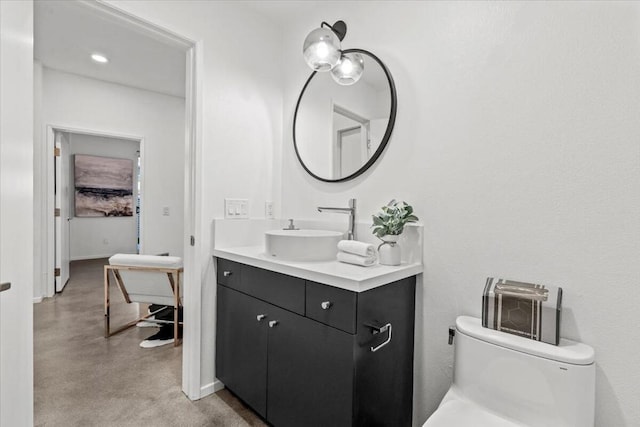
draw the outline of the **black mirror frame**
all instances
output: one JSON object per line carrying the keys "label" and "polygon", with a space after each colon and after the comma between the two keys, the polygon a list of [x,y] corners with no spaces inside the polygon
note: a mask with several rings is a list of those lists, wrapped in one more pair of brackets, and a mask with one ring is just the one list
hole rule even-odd
{"label": "black mirror frame", "polygon": [[338,179],[330,179],[321,177],[313,173],[307,166],[301,158],[298,150],[296,138],[296,125],[298,112],[301,101],[307,87],[317,72],[313,71],[303,87],[296,104],[293,122],[293,137],[295,153],[300,163],[307,173],[316,179],[325,182],[344,182],[355,178],[362,174],[372,166],[381,155],[388,143],[395,123],[397,108],[397,95],[394,81],[389,70],[386,66],[377,56],[366,50],[353,48],[344,50],[343,53],[359,53],[367,55],[375,60],[381,67],[386,75],[390,90],[391,98],[391,104],[388,124],[384,135],[380,144],[375,152],[365,164],[352,174]]}

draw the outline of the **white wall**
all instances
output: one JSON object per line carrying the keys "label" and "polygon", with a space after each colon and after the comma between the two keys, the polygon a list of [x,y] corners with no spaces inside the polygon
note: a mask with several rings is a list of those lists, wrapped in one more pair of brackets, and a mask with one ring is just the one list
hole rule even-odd
{"label": "white wall", "polygon": [[79,154],[125,159],[131,159],[134,176],[133,187],[134,215],[129,217],[75,217],[73,194],[71,191],[70,210],[71,217],[70,226],[70,260],[76,260],[108,257],[116,253],[136,253],[137,237],[136,227],[137,223],[135,212],[135,201],[137,197],[137,159],[140,142],[130,140],[73,133],[69,133],[69,161],[70,169],[68,175],[70,188],[74,189],[74,155]]}
{"label": "white wall", "polygon": [[273,199],[276,216],[279,212],[278,198],[280,174],[273,174],[280,166],[282,135],[282,85],[286,76],[282,73],[280,29],[262,16],[233,1],[198,2],[135,1],[108,0],[107,3],[199,43],[202,56],[202,116],[198,131],[201,135],[202,145],[197,168],[203,185],[198,189],[196,246],[201,248],[199,261],[202,265],[200,298],[202,314],[200,327],[201,347],[200,383],[203,394],[213,391],[214,377],[215,297],[215,280],[212,255],[212,219],[224,217],[224,197],[249,199],[251,217],[264,217],[264,201]]}
{"label": "white wall", "polygon": [[[184,99],[167,95],[83,77],[50,69],[45,67],[43,83],[43,124],[116,135],[143,138],[142,159],[143,179],[142,235],[143,253],[151,254],[167,252],[182,257],[183,248],[182,239],[184,195]],[[127,248],[123,242],[118,243],[116,236],[108,237],[114,245],[102,245],[103,235],[94,234],[93,238],[103,246],[104,251],[97,251],[95,255],[108,255]],[[94,255],[87,248],[72,241],[72,258],[78,259],[84,256]],[[79,223],[86,224],[95,218],[76,218],[72,220],[72,230],[78,231]],[[135,225],[135,218],[112,218],[116,221],[128,221]],[[170,216],[163,216],[163,209],[166,205],[170,210]],[[107,149],[103,155],[109,156]],[[104,230],[103,234],[111,231]]]}
{"label": "white wall", "polygon": [[[316,205],[345,205],[350,197],[358,198],[359,218],[365,220],[392,197],[412,203],[425,226],[424,278],[418,283],[416,328],[414,425],[420,425],[437,406],[450,383],[453,347],[447,346],[447,327],[461,314],[480,316],[483,281],[491,275],[564,287],[562,335],[594,346],[597,360],[597,427],[640,425],[640,364],[640,334],[636,324],[640,293],[640,72],[640,4],[599,2],[335,2],[315,9],[298,2],[298,19],[289,21],[283,47],[288,78],[285,82],[284,115],[285,137],[282,174],[282,216],[296,218],[321,217],[315,210]],[[322,20],[330,22],[343,18],[349,27],[342,47],[358,47],[372,51],[386,63],[394,77],[398,93],[397,125],[384,155],[370,172],[346,184],[325,184],[309,178],[295,160],[290,133],[295,102],[308,73],[299,49],[303,39]]]}
{"label": "white wall", "polygon": [[12,288],[0,294],[0,426],[10,426],[33,425],[33,312],[34,254],[34,157],[33,134],[34,107],[33,30],[33,4],[29,2],[12,2],[0,1],[0,282],[12,282]]}

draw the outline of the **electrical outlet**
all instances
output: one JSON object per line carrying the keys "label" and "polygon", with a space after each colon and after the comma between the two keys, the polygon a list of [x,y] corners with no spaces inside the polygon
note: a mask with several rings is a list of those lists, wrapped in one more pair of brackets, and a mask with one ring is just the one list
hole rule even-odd
{"label": "electrical outlet", "polygon": [[269,219],[273,219],[274,217],[273,206],[273,202],[271,201],[266,201],[265,204],[265,218]]}
{"label": "electrical outlet", "polygon": [[225,198],[225,219],[245,219],[249,218],[249,199],[231,199]]}
{"label": "electrical outlet", "polygon": [[110,244],[109,243],[109,240],[106,238],[103,239],[103,244],[106,245]]}
{"label": "electrical outlet", "polygon": [[170,214],[170,208],[165,206],[162,211],[163,212],[163,216],[169,216]]}

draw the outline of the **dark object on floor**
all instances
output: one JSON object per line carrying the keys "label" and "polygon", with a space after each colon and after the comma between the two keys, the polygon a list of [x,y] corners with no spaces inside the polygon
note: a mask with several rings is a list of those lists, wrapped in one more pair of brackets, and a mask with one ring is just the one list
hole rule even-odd
{"label": "dark object on floor", "polygon": [[[167,321],[172,323],[158,324],[160,326],[160,330],[140,343],[141,348],[151,348],[169,344],[174,342],[173,313],[173,307],[151,304],[148,309],[150,313],[156,313],[154,317],[157,320]],[[181,339],[182,335],[182,326],[179,326],[178,331],[178,338]],[[178,317],[180,322],[182,321],[182,308],[179,309]]]}
{"label": "dark object on floor", "polygon": [[148,341],[157,340],[165,340],[172,339],[174,338],[173,329],[173,328],[165,326],[162,326],[158,332],[151,336],[147,338]]}
{"label": "dark object on floor", "polygon": [[[140,343],[140,347],[145,348],[152,348],[161,346],[172,343],[175,341],[173,325],[171,324],[166,324],[161,326],[159,331]],[[178,339],[182,339],[182,326],[180,326],[178,330]]]}
{"label": "dark object on floor", "polygon": [[[149,313],[157,312],[154,316],[155,320],[160,320],[169,321],[173,322],[173,306],[165,306],[154,304],[149,305]],[[178,314],[178,318],[179,322],[183,322],[183,312],[182,307],[179,307]]]}
{"label": "dark object on floor", "polygon": [[161,346],[175,342],[173,331],[171,326],[167,327],[166,325],[162,327],[161,326],[160,331],[140,343],[140,347],[145,348],[152,348]]}

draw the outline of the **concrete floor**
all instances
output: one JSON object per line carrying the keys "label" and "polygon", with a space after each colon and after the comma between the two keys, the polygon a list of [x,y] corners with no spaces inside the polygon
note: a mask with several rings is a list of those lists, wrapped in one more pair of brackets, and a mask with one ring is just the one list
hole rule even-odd
{"label": "concrete floor", "polygon": [[[181,391],[182,346],[169,345],[150,349],[139,348],[139,343],[158,330],[154,328],[131,328],[108,339],[103,338],[103,267],[106,259],[71,262],[71,278],[63,293],[34,305],[34,370],[35,426],[266,426],[257,416],[225,389],[193,403]],[[112,327],[122,320],[136,318],[135,304],[127,305],[115,285],[111,291],[112,307]]]}

